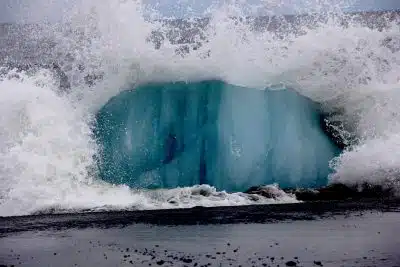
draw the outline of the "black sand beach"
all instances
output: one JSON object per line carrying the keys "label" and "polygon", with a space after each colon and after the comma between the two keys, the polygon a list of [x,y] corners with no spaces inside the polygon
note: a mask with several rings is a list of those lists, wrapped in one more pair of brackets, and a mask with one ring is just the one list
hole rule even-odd
{"label": "black sand beach", "polygon": [[31,216],[4,218],[0,218],[0,262],[5,266],[174,266],[361,266],[400,266],[400,239],[397,234],[400,230],[400,202],[393,200],[366,200],[356,202],[342,201],[256,206],[205,208],[197,208],[182,210],[142,211]]}

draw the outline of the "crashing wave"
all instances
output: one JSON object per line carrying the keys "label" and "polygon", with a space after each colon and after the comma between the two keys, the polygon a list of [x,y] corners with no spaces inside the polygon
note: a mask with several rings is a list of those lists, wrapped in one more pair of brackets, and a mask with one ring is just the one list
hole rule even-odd
{"label": "crashing wave", "polygon": [[[140,4],[130,1],[85,1],[66,17],[64,23],[8,26],[0,43],[1,64],[8,68],[1,72],[0,87],[2,96],[0,100],[0,214],[5,216],[27,214],[53,207],[53,210],[94,210],[103,208],[122,209],[129,208],[142,209],[204,205],[228,205],[253,203],[254,199],[241,193],[218,193],[241,190],[249,186],[276,182],[283,186],[321,186],[328,180],[352,186],[365,184],[398,187],[400,117],[399,102],[399,12],[352,14],[330,13],[319,16],[307,16],[248,19],[234,8],[217,8],[206,22],[189,27],[183,22],[146,20]],[[218,80],[220,95],[211,96],[208,105],[204,105],[204,92],[189,91],[176,96],[167,92],[162,101],[155,105],[153,100],[162,99],[151,84],[189,87]],[[135,122],[159,124],[131,129],[131,144],[105,138],[107,131],[115,135]],[[217,141],[206,152],[204,144],[194,142],[197,150],[187,158],[182,153],[187,152],[186,140],[191,135],[203,142]],[[138,160],[128,175],[121,175],[124,166],[114,164],[113,156],[122,156],[121,164],[132,163],[130,156]],[[132,155],[119,153],[114,144],[123,144],[124,148],[143,147],[151,152],[149,156],[135,149]],[[197,184],[205,182],[215,185],[217,191],[207,195],[198,194]],[[105,113],[122,115],[109,123],[117,130],[113,133],[101,119]],[[212,130],[207,137],[203,132],[207,125],[194,120],[208,115],[215,118],[209,119]],[[132,104],[126,110],[111,105],[124,99]],[[191,103],[204,108],[209,106],[217,111],[201,112],[191,109]],[[141,187],[175,187],[181,185],[185,188],[150,190]],[[157,182],[153,174],[163,169],[165,176]],[[273,142],[266,137],[270,129],[275,137]],[[182,125],[175,121],[181,116],[187,119]],[[274,149],[273,158],[267,158],[269,148]],[[337,146],[344,150],[336,158]],[[181,181],[185,170],[192,172]],[[194,100],[186,101],[190,94],[194,94]],[[110,153],[104,154],[110,144]],[[132,188],[118,183],[139,187]],[[158,131],[158,125],[166,129]],[[272,203],[266,198],[264,203]]]}

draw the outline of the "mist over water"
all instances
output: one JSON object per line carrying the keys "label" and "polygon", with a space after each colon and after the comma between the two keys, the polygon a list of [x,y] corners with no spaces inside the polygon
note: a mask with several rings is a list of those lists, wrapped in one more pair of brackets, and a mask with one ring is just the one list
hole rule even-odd
{"label": "mist over water", "polygon": [[[118,209],[139,209],[268,203],[297,201],[291,196],[284,194],[277,187],[277,199],[254,198],[242,193],[227,193],[206,185],[152,191],[107,183],[118,181],[119,177],[104,179],[99,168],[99,158],[104,148],[94,135],[97,113],[114,97],[127,90],[151,83],[183,82],[192,83],[208,80],[220,80],[233,87],[244,87],[251,91],[292,89],[300,96],[319,106],[319,111],[330,121],[346,147],[339,155],[330,161],[331,171],[329,181],[350,184],[361,184],[365,182],[397,188],[399,184],[400,118],[400,26],[397,14],[389,14],[372,20],[373,27],[368,27],[358,19],[341,13],[337,6],[324,4],[324,14],[300,18],[293,24],[282,18],[258,28],[243,18],[243,10],[239,5],[227,4],[210,10],[210,19],[200,27],[196,21],[183,32],[175,23],[149,19],[149,10],[138,1],[91,1],[75,2],[75,6],[64,11],[62,23],[38,24],[26,31],[15,25],[9,25],[1,39],[2,68],[0,82],[0,106],[0,216],[19,215],[42,211]],[[20,62],[37,66],[21,71],[7,67]],[[68,76],[68,85],[61,90],[58,72]],[[249,126],[259,132],[262,127],[248,124],[238,124],[236,133],[245,133],[241,126]],[[234,111],[247,109],[239,106],[230,112],[238,123],[242,113]],[[242,104],[255,107],[262,105],[254,100]],[[275,134],[285,136],[287,129],[277,129]],[[51,71],[54,62],[60,72]],[[41,6],[31,10],[39,15]],[[265,109],[261,109],[258,118],[264,116]],[[243,149],[249,143],[242,140]]]}

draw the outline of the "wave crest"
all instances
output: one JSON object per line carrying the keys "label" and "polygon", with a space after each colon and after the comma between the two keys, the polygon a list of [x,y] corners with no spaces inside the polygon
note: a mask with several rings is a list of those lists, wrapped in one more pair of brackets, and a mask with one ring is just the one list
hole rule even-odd
{"label": "wave crest", "polygon": [[[1,215],[26,214],[45,206],[59,205],[68,208],[92,208],[110,205],[124,207],[148,201],[123,186],[112,186],[96,180],[96,172],[93,168],[98,147],[92,135],[94,114],[111,98],[123,91],[149,82],[192,81],[219,79],[234,85],[262,89],[269,88],[275,90],[290,88],[322,105],[324,112],[331,115],[328,120],[340,124],[344,139],[348,138],[348,147],[333,163],[334,173],[331,180],[351,184],[365,182],[398,186],[400,157],[396,157],[399,148],[400,112],[399,106],[400,72],[399,33],[398,12],[378,13],[380,20],[372,19],[372,23],[365,23],[366,14],[356,19],[343,14],[331,14],[323,21],[303,17],[304,24],[282,19],[279,25],[284,25],[281,31],[276,26],[273,31],[256,29],[246,21],[236,8],[215,9],[208,24],[203,26],[193,40],[188,53],[182,52],[187,44],[176,44],[168,38],[161,39],[156,48],[150,38],[155,31],[162,31],[167,37],[170,32],[182,37],[182,33],[172,24],[167,28],[159,21],[145,19],[141,4],[131,1],[84,1],[72,12],[66,14],[64,23],[52,25],[8,26],[0,54],[4,62],[26,61],[46,65],[56,63],[69,80],[71,91],[64,95],[57,92],[56,80],[49,74],[40,73],[31,75],[9,72],[0,81],[1,99],[0,138],[1,164]],[[298,29],[292,30],[292,24],[298,25]]]}

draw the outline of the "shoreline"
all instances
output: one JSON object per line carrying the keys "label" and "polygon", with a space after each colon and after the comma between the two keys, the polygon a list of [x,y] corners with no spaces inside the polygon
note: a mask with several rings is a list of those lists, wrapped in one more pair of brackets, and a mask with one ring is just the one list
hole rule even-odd
{"label": "shoreline", "polygon": [[73,228],[107,228],[118,227],[136,224],[167,225],[209,225],[251,223],[276,223],[288,221],[309,221],[321,219],[335,215],[345,214],[357,212],[362,214],[369,211],[386,212],[400,212],[400,198],[375,198],[373,199],[351,200],[321,201],[304,202],[287,204],[266,204],[235,206],[202,207],[198,206],[192,208],[180,209],[136,210],[119,210],[80,212],[74,213],[55,213],[9,217],[0,217],[0,237],[14,233],[30,231],[39,231],[52,229],[58,231]]}

